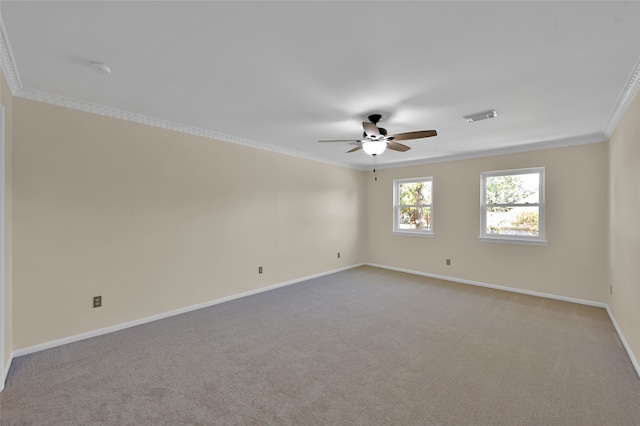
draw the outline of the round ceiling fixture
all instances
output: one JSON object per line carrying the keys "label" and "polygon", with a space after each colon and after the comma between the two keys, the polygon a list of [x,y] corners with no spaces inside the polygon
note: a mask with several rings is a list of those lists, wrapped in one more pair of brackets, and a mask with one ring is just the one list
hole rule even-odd
{"label": "round ceiling fixture", "polygon": [[386,150],[387,146],[387,141],[364,141],[362,144],[362,149],[368,154],[374,156],[378,155],[382,153]]}
{"label": "round ceiling fixture", "polygon": [[97,62],[92,62],[92,67],[101,73],[107,75],[111,73],[111,68],[107,65],[103,63]]}

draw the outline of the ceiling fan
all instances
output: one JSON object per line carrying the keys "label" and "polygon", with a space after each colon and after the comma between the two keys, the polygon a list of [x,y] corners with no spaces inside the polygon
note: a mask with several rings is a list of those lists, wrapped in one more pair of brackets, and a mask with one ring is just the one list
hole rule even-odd
{"label": "ceiling fan", "polygon": [[346,153],[355,152],[362,149],[368,154],[374,156],[381,154],[387,149],[404,152],[412,148],[408,146],[397,142],[398,141],[425,138],[438,135],[435,130],[428,130],[402,133],[389,136],[386,129],[376,126],[382,117],[380,114],[373,114],[368,116],[369,122],[362,122],[364,131],[362,140],[322,140],[318,142],[336,142],[349,143],[357,146]]}

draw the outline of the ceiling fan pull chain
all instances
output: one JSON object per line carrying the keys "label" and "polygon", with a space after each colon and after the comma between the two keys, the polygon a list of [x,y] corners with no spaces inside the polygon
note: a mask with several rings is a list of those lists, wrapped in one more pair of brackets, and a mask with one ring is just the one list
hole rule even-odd
{"label": "ceiling fan pull chain", "polygon": [[373,169],[374,176],[374,180],[377,181],[376,168],[376,160],[377,156],[375,155],[373,155],[374,164]]}

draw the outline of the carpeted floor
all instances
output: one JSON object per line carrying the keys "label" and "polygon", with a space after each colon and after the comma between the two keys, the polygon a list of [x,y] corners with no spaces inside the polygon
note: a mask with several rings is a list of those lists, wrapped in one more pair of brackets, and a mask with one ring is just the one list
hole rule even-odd
{"label": "carpeted floor", "polygon": [[368,267],[361,267],[122,331],[16,358],[0,399],[1,425],[159,425],[163,424],[236,425],[640,425],[640,381],[603,309],[452,283]]}

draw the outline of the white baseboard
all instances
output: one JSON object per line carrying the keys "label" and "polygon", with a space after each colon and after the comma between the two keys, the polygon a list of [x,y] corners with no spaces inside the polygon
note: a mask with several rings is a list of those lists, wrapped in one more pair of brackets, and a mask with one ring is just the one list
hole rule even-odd
{"label": "white baseboard", "polygon": [[593,301],[503,286],[446,276],[370,263],[361,263],[284,282],[226,297],[183,308],[96,330],[16,350],[10,356],[0,379],[0,392],[4,387],[13,358],[74,342],[147,323],[196,310],[237,299],[331,274],[365,265],[390,270],[466,284],[512,292],[591,306],[605,308],[624,347],[639,377],[640,377],[640,366],[626,340],[607,304]]}
{"label": "white baseboard", "polygon": [[372,263],[366,263],[366,265],[401,272],[449,281],[483,287],[500,290],[516,293],[529,295],[568,302],[597,307],[606,308],[607,306],[605,303],[551,294],[504,286],[453,277],[422,272]]}
{"label": "white baseboard", "polygon": [[12,363],[14,355],[11,353],[8,359],[3,371],[0,371],[0,391],[1,393],[4,389],[7,377],[8,377],[8,373]]}
{"label": "white baseboard", "polygon": [[640,378],[640,366],[616,321],[609,307],[606,303],[598,302],[582,299],[574,298],[546,293],[527,290],[497,285],[475,281],[417,271],[377,264],[369,263],[364,263],[369,266],[417,275],[477,286],[495,289],[540,297],[602,308],[606,309],[610,319],[637,374]]}
{"label": "white baseboard", "polygon": [[637,374],[640,378],[640,365],[634,355],[620,328],[619,327],[608,305],[607,304],[606,310],[613,325],[626,351]]}
{"label": "white baseboard", "polygon": [[361,263],[316,274],[280,283],[206,302],[182,308],[159,314],[91,331],[55,340],[16,350],[11,355],[17,357],[33,353],[59,346],[106,334],[151,322],[215,305],[229,301],[245,297],[312,279],[354,268],[365,265]]}

